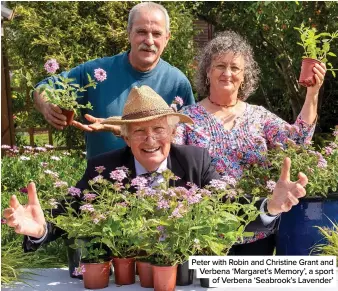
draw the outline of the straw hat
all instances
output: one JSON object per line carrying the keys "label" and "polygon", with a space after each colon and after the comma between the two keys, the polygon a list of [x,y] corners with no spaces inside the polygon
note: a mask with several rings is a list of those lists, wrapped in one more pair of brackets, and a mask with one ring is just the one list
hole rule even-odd
{"label": "straw hat", "polygon": [[103,124],[119,125],[147,121],[170,115],[179,117],[181,123],[193,123],[192,119],[186,115],[178,113],[165,102],[164,99],[148,86],[142,85],[140,88],[136,87],[132,88],[129,94],[123,110],[123,116],[116,116],[108,118],[101,122]]}

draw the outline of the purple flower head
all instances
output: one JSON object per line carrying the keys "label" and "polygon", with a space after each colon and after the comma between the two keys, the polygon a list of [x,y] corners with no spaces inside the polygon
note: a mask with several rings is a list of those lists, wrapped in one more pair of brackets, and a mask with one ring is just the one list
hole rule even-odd
{"label": "purple flower head", "polygon": [[227,183],[223,181],[214,179],[210,181],[210,185],[214,188],[218,190],[226,190],[227,186]]}
{"label": "purple flower head", "polygon": [[6,224],[7,222],[7,220],[3,218],[1,218],[1,224]]}
{"label": "purple flower head", "polygon": [[76,276],[84,275],[82,274],[85,273],[85,269],[84,265],[82,265],[74,269],[73,275]]}
{"label": "purple flower head", "polygon": [[24,193],[28,193],[28,191],[27,187],[23,187],[19,189],[19,192]]}
{"label": "purple flower head", "polygon": [[179,105],[182,106],[183,106],[184,102],[182,98],[178,96],[176,96],[174,100],[174,103]]}
{"label": "purple flower head", "polygon": [[34,149],[30,146],[23,146],[23,148],[26,150],[31,151]]}
{"label": "purple flower head", "polygon": [[81,190],[78,188],[71,186],[73,187],[68,188],[68,192],[70,195],[75,197],[76,196],[80,197],[81,194]]}
{"label": "purple flower head", "polygon": [[165,241],[165,240],[167,237],[167,235],[163,233],[163,234],[160,235],[159,240],[160,242]]}
{"label": "purple flower head", "polygon": [[54,183],[54,186],[55,188],[68,187],[68,183],[64,181],[58,181]]}
{"label": "purple flower head", "polygon": [[4,149],[9,149],[12,147],[8,145],[2,145],[1,148]]}
{"label": "purple flower head", "polygon": [[51,160],[60,161],[60,158],[56,156],[51,156],[50,158]]}
{"label": "purple flower head", "polygon": [[237,196],[237,194],[236,190],[232,189],[231,189],[229,190],[228,191],[226,197],[229,198],[233,198]]}
{"label": "purple flower head", "polygon": [[192,195],[187,197],[188,204],[192,204],[199,203],[202,198],[201,194],[195,194],[197,195]]}
{"label": "purple flower head", "polygon": [[101,183],[99,182],[103,181],[103,176],[101,175],[99,175],[97,176],[92,179],[94,183]]}
{"label": "purple flower head", "polygon": [[49,144],[45,144],[45,148],[49,149],[53,149],[54,147],[54,146]]}
{"label": "purple flower head", "polygon": [[126,171],[120,170],[115,170],[111,172],[110,173],[110,178],[114,180],[118,180],[116,181],[121,182],[123,181],[123,179],[127,178],[127,176],[125,172]]}
{"label": "purple flower head", "polygon": [[211,191],[210,191],[206,189],[201,189],[200,192],[201,195],[204,196],[211,196]]}
{"label": "purple flower head", "polygon": [[276,182],[272,180],[268,180],[270,181],[267,181],[267,185],[266,188],[271,192],[273,192],[276,186]]}
{"label": "purple flower head", "polygon": [[30,157],[22,156],[20,156],[20,160],[26,161],[24,160],[30,160]]}
{"label": "purple flower head", "polygon": [[96,168],[95,166],[95,171],[99,173],[100,175],[106,168],[103,166],[97,166]]}
{"label": "purple flower head", "polygon": [[54,178],[58,178],[58,173],[52,171],[47,169],[47,170],[44,171],[44,173],[45,173],[54,177]]}
{"label": "purple flower head", "polygon": [[226,175],[225,175],[221,177],[221,180],[225,181],[226,183],[232,186],[235,186],[237,182],[236,179],[230,176]]}
{"label": "purple flower head", "polygon": [[333,132],[333,136],[336,136],[334,137],[338,136],[338,130],[336,130]]}
{"label": "purple flower head", "polygon": [[327,162],[324,158],[320,158],[317,165],[319,169],[320,168],[326,168],[327,166]]}
{"label": "purple flower head", "polygon": [[95,210],[92,204],[85,204],[79,207],[81,208],[78,208],[82,211],[94,212]]}
{"label": "purple flower head", "polygon": [[48,165],[48,163],[46,162],[42,162],[39,164],[43,167],[47,167]]}
{"label": "purple flower head", "polygon": [[100,68],[96,69],[94,71],[94,76],[98,82],[99,81],[102,82],[107,79],[107,75],[106,71]]}
{"label": "purple flower head", "polygon": [[160,209],[169,209],[170,206],[169,205],[168,201],[164,199],[161,199],[161,200],[157,202],[157,208]]}
{"label": "purple flower head", "polygon": [[326,148],[325,146],[325,154],[327,155],[331,155],[333,152],[333,148],[327,146]]}
{"label": "purple flower head", "polygon": [[47,61],[44,65],[44,67],[48,74],[49,73],[53,74],[59,69],[59,65],[58,62],[55,60],[57,59],[51,59]]}
{"label": "purple flower head", "polygon": [[129,170],[127,167],[123,166],[119,167],[116,167],[116,170],[122,170],[123,171],[127,174]]}
{"label": "purple flower head", "polygon": [[161,226],[157,226],[156,229],[161,232],[164,232],[165,231],[165,227],[160,225]]}
{"label": "purple flower head", "polygon": [[329,146],[334,149],[338,148],[338,145],[334,142],[330,142]]}
{"label": "purple flower head", "polygon": [[131,180],[131,186],[133,186],[137,188],[137,189],[141,189],[145,188],[148,183],[147,179],[146,178],[141,176],[137,176],[137,177]]}
{"label": "purple flower head", "polygon": [[46,148],[42,147],[36,147],[35,150],[41,152],[45,152],[48,150]]}
{"label": "purple flower head", "polygon": [[96,194],[88,193],[86,195],[85,193],[83,199],[89,201],[91,201],[95,199],[96,198]]}

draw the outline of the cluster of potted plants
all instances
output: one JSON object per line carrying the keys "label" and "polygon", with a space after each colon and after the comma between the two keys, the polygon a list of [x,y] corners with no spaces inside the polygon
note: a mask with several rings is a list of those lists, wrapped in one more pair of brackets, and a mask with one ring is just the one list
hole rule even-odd
{"label": "cluster of potted plants", "polygon": [[[192,283],[192,270],[188,270],[188,259],[190,255],[225,255],[231,246],[243,237],[245,226],[260,214],[254,205],[255,199],[245,204],[237,202],[245,196],[230,184],[222,180],[213,180],[207,188],[199,189],[196,185],[190,184],[185,187],[169,187],[169,181],[180,179],[168,170],[162,172],[163,182],[154,188],[147,188],[148,179],[139,176],[130,181],[128,169],[121,167],[109,173],[110,181],[103,178],[104,167],[97,167],[98,176],[89,182],[90,188],[82,192],[76,188],[65,188],[68,194],[58,207],[64,207],[64,213],[58,216],[50,215],[49,220],[66,232],[68,239],[74,239],[75,243],[70,246],[81,250],[81,262],[76,271],[76,275],[83,274],[85,288],[95,289],[107,287],[109,280],[109,268],[111,260],[114,267],[115,283],[119,285],[135,284],[135,264],[137,266],[141,286],[161,291],[175,290],[176,283],[180,285],[188,285]],[[97,267],[101,271],[93,271],[93,263]],[[99,280],[99,273],[106,277]],[[95,281],[89,279],[95,273]]]}
{"label": "cluster of potted plants", "polygon": [[255,165],[248,168],[245,172],[243,178],[239,183],[240,187],[258,196],[264,197],[270,195],[278,178],[278,174],[282,164],[283,158],[287,156],[291,158],[292,164],[291,170],[292,176],[291,178],[297,180],[297,173],[302,172],[307,175],[309,182],[306,187],[307,195],[300,200],[299,204],[295,206],[288,212],[282,214],[277,243],[277,255],[310,255],[313,247],[323,241],[317,227],[324,228],[332,226],[332,222],[338,222],[338,127],[336,127],[333,133],[333,139],[325,141],[324,148],[315,149],[312,145],[298,146],[291,139],[286,147],[280,145],[267,153],[267,159],[264,167]]}

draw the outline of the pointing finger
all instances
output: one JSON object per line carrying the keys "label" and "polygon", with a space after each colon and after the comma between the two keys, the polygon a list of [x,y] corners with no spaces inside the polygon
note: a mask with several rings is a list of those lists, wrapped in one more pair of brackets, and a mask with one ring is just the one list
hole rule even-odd
{"label": "pointing finger", "polygon": [[283,165],[281,171],[280,180],[283,181],[290,181],[290,172],[291,162],[290,158],[286,157],[283,162]]}
{"label": "pointing finger", "polygon": [[40,205],[37,194],[36,189],[35,183],[34,182],[30,182],[27,187],[28,191],[28,204],[33,205]]}

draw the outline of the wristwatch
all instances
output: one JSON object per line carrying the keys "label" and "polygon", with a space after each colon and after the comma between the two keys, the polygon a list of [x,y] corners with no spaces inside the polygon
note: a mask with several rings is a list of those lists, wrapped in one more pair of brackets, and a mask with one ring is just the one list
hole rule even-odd
{"label": "wristwatch", "polygon": [[270,217],[274,217],[278,215],[273,215],[269,213],[268,209],[268,205],[267,204],[268,200],[266,199],[264,202],[264,204],[263,209],[265,214]]}

